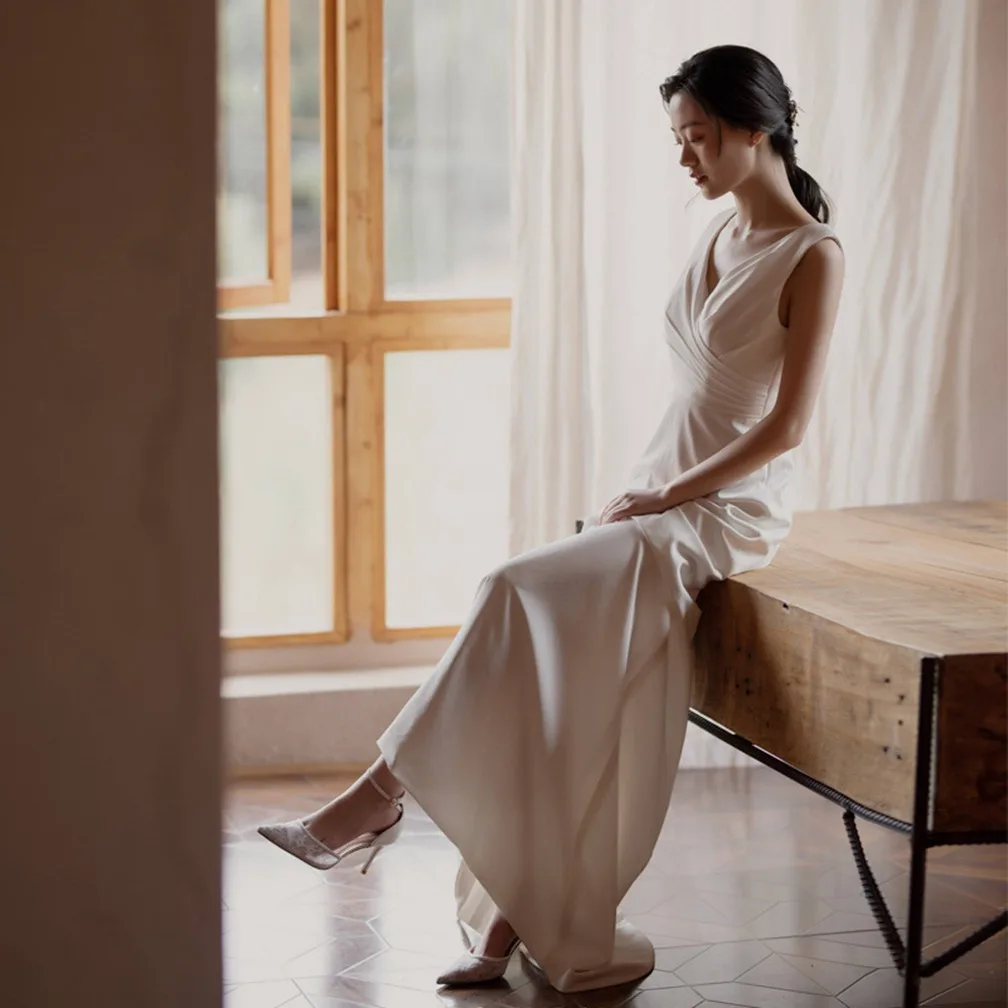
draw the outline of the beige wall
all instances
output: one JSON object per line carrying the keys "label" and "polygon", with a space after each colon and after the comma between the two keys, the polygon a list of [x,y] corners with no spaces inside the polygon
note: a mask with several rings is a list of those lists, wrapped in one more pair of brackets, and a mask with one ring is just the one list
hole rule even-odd
{"label": "beige wall", "polygon": [[0,92],[6,97],[0,137],[0,619],[2,802],[0,912],[0,1000],[6,1006],[207,1006],[219,1003],[219,673],[217,567],[214,273],[214,7],[205,0],[93,0],[64,4],[8,3],[0,25]]}

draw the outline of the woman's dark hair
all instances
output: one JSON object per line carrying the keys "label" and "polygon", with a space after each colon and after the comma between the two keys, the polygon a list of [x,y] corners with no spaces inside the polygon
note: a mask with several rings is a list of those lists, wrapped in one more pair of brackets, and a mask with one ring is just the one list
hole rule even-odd
{"label": "woman's dark hair", "polygon": [[778,67],[766,56],[748,47],[724,45],[700,51],[685,61],[676,72],[661,84],[659,89],[666,106],[676,93],[684,92],[694,99],[708,115],[734,127],[766,134],[774,151],[782,157],[793,192],[801,204],[812,216],[825,223],[830,219],[829,203],[819,184],[797,164],[794,131],[797,107]]}

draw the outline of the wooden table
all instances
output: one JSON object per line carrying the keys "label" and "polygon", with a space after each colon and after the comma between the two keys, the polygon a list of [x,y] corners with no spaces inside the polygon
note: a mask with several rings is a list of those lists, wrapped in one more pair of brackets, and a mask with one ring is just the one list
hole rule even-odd
{"label": "wooden table", "polygon": [[[919,982],[1006,925],[1006,913],[938,959],[920,963],[926,849],[944,844],[1004,842],[1008,837],[1008,503],[972,502],[856,508],[798,514],[792,533],[770,567],[709,586],[701,595],[691,720],[723,740],[840,804],[869,902],[905,980],[905,1006],[917,1005]],[[908,833],[912,840],[909,922],[904,946],[860,849],[855,814]]]}

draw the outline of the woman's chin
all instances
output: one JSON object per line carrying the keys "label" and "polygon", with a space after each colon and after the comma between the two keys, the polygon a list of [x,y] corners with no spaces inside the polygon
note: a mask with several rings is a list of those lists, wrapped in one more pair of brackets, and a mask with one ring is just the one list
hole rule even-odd
{"label": "woman's chin", "polygon": [[714,184],[708,179],[704,178],[701,182],[697,183],[697,187],[704,200],[712,201],[717,199],[724,194],[723,190]]}

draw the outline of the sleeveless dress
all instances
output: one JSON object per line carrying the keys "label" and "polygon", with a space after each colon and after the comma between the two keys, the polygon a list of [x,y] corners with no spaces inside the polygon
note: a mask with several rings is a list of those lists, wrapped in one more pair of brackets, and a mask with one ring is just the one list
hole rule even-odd
{"label": "sleeveless dress", "polygon": [[[558,990],[569,993],[629,982],[648,974],[655,964],[652,943],[617,912],[620,902],[650,859],[665,818],[686,729],[691,685],[691,639],[699,616],[695,599],[705,584],[768,564],[791,526],[785,492],[793,463],[788,453],[732,485],[668,511],[603,526],[590,517],[583,533],[520,555],[484,577],[468,617],[436,669],[377,742],[395,776],[460,852],[462,861],[456,881],[457,917],[470,934],[481,932],[497,906],[521,938],[523,952]],[[778,318],[779,297],[791,272],[811,245],[836,235],[822,223],[800,226],[725,273],[712,291],[707,290],[707,265],[715,239],[735,211],[717,216],[701,238],[666,307],[664,332],[675,372],[669,408],[630,479],[631,487],[657,487],[709,457],[760,420],[773,407],[787,335]]]}

